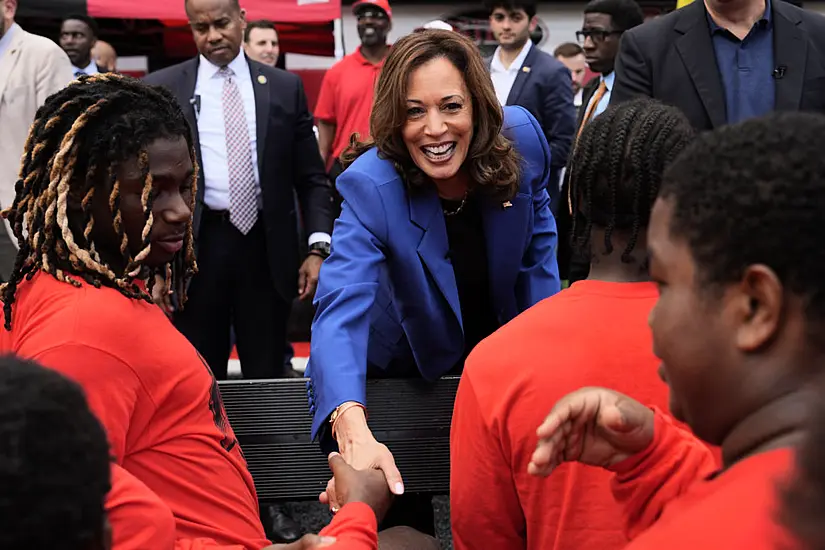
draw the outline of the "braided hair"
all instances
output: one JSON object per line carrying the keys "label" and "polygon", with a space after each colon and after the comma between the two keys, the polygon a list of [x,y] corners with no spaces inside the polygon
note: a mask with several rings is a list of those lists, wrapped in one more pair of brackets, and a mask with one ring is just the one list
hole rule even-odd
{"label": "braided hair", "polygon": [[665,168],[693,138],[694,130],[680,111],[648,98],[640,98],[611,107],[586,125],[575,147],[568,167],[570,208],[573,215],[572,237],[575,245],[587,251],[593,226],[604,228],[604,255],[613,252],[612,237],[615,231],[629,232],[629,239],[621,258],[624,263],[632,262],[632,254],[642,229],[647,227],[652,206],[656,198]]}
{"label": "braided hair", "polygon": [[[149,86],[134,78],[108,73],[81,78],[50,97],[38,111],[26,142],[14,202],[2,215],[8,220],[20,246],[10,280],[0,287],[6,330],[11,330],[11,312],[18,284],[25,278],[30,279],[40,270],[78,288],[82,280],[98,288],[102,285],[116,289],[127,297],[152,302],[151,293],[156,273],[164,274],[184,304],[187,282],[196,271],[191,219],[187,225],[183,251],[172,264],[151,268],[143,264],[150,251],[150,235],[153,224],[152,208],[155,195],[146,148],[157,139],[183,137],[187,141],[193,166],[197,166],[190,129],[175,98],[164,88]],[[141,200],[145,222],[141,237],[140,252],[133,256],[122,221],[118,165],[136,158],[139,162],[144,184]],[[125,266],[121,273],[102,260],[91,235],[96,220],[92,214],[92,200],[96,193],[107,193],[115,232],[120,240],[120,252]],[[192,177],[192,196],[190,208],[194,208],[197,168]]]}

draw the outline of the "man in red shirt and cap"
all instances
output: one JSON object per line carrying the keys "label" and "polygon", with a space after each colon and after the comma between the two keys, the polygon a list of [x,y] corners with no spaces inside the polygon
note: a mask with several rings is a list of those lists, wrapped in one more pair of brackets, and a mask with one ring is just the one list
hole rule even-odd
{"label": "man in red shirt and cap", "polygon": [[373,102],[374,86],[390,47],[387,43],[387,36],[391,28],[392,11],[387,0],[356,0],[353,5],[353,12],[357,20],[357,27],[361,45],[356,51],[346,56],[327,71],[324,77],[315,110],[315,116],[318,122],[320,152],[333,183],[343,169],[338,159],[347,146],[353,133],[358,133],[362,141],[369,136],[369,118]]}

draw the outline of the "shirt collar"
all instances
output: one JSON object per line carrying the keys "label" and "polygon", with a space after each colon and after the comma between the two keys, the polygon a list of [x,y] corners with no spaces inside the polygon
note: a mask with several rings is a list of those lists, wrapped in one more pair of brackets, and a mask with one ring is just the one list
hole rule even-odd
{"label": "shirt collar", "polygon": [[[214,64],[201,54],[199,57],[199,77],[210,79],[216,77],[221,68],[220,66]],[[242,49],[241,49],[238,54],[227,66],[236,76],[245,74],[249,75],[249,66]]]}
{"label": "shirt collar", "polygon": [[98,68],[94,60],[90,60],[90,62],[87,66],[83,68],[72,66],[73,75],[79,71],[81,71],[87,75],[94,75],[98,73]]}
{"label": "shirt collar", "polygon": [[[364,57],[361,51],[361,46],[359,46],[353,54],[356,60],[362,65],[373,66],[378,67],[382,67],[385,60],[387,56],[386,56],[377,63],[373,63]],[[387,51],[388,53],[392,47],[390,44]]]}
{"label": "shirt collar", "polygon": [[0,55],[5,52],[6,49],[8,49],[11,43],[13,36],[19,27],[16,23],[12,23],[0,40]]}
{"label": "shirt collar", "polygon": [[510,65],[509,68],[505,68],[500,60],[501,46],[497,47],[494,53],[491,63],[491,72],[516,72],[520,70],[532,46],[532,40],[528,39],[519,54]]}
{"label": "shirt collar", "polygon": [[[772,21],[772,0],[765,0],[765,10],[762,16],[755,24],[769,29]],[[705,11],[712,35],[713,34],[727,30],[716,23],[705,6]]]}
{"label": "shirt collar", "polygon": [[606,90],[609,92],[612,90],[615,78],[615,71],[611,71],[608,75],[600,75],[601,81],[605,83]]}

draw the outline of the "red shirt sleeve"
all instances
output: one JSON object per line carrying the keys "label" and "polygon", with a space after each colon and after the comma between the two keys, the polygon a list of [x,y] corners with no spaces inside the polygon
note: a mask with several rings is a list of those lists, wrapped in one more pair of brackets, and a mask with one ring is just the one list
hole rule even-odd
{"label": "red shirt sleeve", "polygon": [[706,478],[718,469],[718,462],[706,445],[689,432],[675,425],[671,419],[654,408],[655,417],[654,438],[650,446],[644,451],[623,461],[612,468],[616,473],[612,487],[614,498],[623,505],[627,535],[631,540],[655,523],[666,505],[681,495],[694,483]]}
{"label": "red shirt sleeve", "polygon": [[[506,459],[498,438],[489,430],[466,367],[456,395],[451,430],[450,510],[454,547],[458,550],[488,548],[523,548],[526,542],[526,524],[509,463]],[[495,518],[495,521],[479,521],[479,518]]]}
{"label": "red shirt sleeve", "polygon": [[378,550],[378,531],[377,520],[374,512],[367,504],[359,502],[353,502],[345,505],[334,517],[331,523],[320,532],[321,536],[335,537],[338,541],[328,548],[336,550]]}
{"label": "red shirt sleeve", "polygon": [[113,529],[113,550],[144,550],[148,548],[172,548],[175,538],[175,521],[171,511],[159,498],[140,481],[118,465],[113,464],[111,473],[112,479],[112,488],[107,498],[106,507],[109,522]]}
{"label": "red shirt sleeve", "polygon": [[315,118],[335,125],[337,120],[336,116],[335,101],[337,94],[339,72],[334,65],[325,74],[323,78],[314,112]]}

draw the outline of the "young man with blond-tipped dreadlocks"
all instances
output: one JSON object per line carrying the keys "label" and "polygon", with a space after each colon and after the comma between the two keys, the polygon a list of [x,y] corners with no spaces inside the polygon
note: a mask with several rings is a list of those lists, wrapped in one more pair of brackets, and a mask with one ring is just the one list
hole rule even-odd
{"label": "young man with blond-tipped dreadlocks", "polygon": [[192,345],[176,330],[150,297],[155,273],[168,273],[182,297],[188,280],[195,270],[191,224],[196,168],[190,130],[175,99],[168,92],[116,74],[83,78],[52,96],[38,112],[29,134],[13,205],[5,212],[21,247],[10,280],[0,288],[6,327],[0,331],[0,351],[32,359],[71,377],[83,386],[92,408],[106,428],[113,452],[113,475],[135,478],[141,488],[127,499],[107,504],[117,548],[171,548],[172,540],[211,539],[215,542],[259,549],[269,544],[260,523],[255,486],[225,414],[215,379]]}

